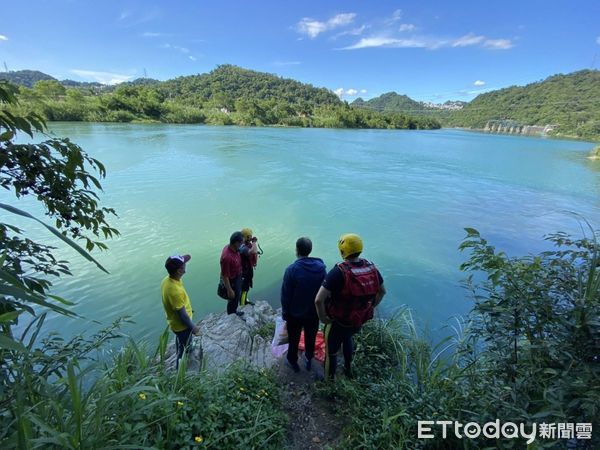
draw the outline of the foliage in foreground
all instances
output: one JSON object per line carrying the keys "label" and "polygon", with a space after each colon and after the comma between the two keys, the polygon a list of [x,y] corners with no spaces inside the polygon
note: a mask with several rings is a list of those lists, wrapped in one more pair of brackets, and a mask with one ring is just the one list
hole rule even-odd
{"label": "foliage in foreground", "polygon": [[[421,440],[417,439],[417,420],[449,420],[482,424],[499,419],[503,422],[526,423],[593,423],[593,441],[571,441],[572,448],[598,448],[600,441],[600,360],[600,246],[594,238],[573,239],[561,233],[548,238],[557,248],[534,257],[514,258],[495,250],[474,230],[468,229],[468,235],[460,248],[471,250],[470,258],[463,266],[463,270],[487,273],[487,280],[476,284],[470,276],[467,281],[474,295],[475,304],[466,324],[458,320],[452,327],[455,334],[432,348],[428,341],[417,334],[414,323],[407,310],[391,320],[370,322],[359,335],[355,362],[356,380],[341,379],[323,389],[325,394],[336,396],[341,415],[350,419],[344,433],[342,448],[525,448],[524,441],[515,440],[487,441],[482,438],[476,441],[458,440],[451,432],[448,439]],[[538,438],[533,448],[566,448],[567,440],[547,440]]]}
{"label": "foliage in foreground", "polygon": [[[10,110],[19,106],[13,86],[0,81],[0,187],[13,193],[17,199],[30,198],[37,200],[48,218],[56,224],[56,228],[47,225],[27,212],[8,204],[0,203],[0,209],[38,221],[57,237],[84,257],[104,270],[87,252],[95,248],[106,249],[106,244],[99,240],[118,235],[118,231],[109,225],[108,220],[116,212],[112,209],[99,205],[97,192],[102,190],[100,181],[105,175],[105,169],[101,162],[91,157],[77,145],[66,138],[48,138],[37,144],[17,143],[17,136],[27,135],[32,139],[35,133],[42,134],[45,129],[44,119],[37,113],[18,115]],[[17,346],[12,338],[11,328],[24,312],[34,315],[34,308],[40,306],[52,309],[62,314],[73,314],[63,306],[72,304],[50,293],[51,278],[70,273],[67,261],[57,260],[53,253],[54,248],[27,238],[19,228],[9,223],[4,214],[0,222],[0,327],[0,350],[4,345]],[[75,242],[84,242],[85,249]]]}
{"label": "foliage in foreground", "polygon": [[[207,448],[281,448],[285,433],[286,418],[281,409],[278,389],[273,371],[233,367],[224,374],[186,373],[184,361],[179,372],[167,371],[160,357],[156,359],[132,341],[105,363],[92,360],[95,350],[106,347],[107,341],[119,337],[118,324],[87,340],[79,336],[65,343],[56,334],[44,339],[35,350],[13,354],[10,370],[11,384],[0,406],[0,447],[4,449],[50,448],[63,449],[102,448],[142,448],[177,449],[198,447]],[[39,330],[43,319],[30,329]]]}

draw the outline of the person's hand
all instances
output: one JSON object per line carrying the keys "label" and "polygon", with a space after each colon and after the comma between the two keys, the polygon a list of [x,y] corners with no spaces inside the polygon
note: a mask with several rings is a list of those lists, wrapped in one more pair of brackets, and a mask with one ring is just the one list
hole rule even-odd
{"label": "person's hand", "polygon": [[192,329],[192,333],[196,336],[198,336],[200,333],[200,328],[198,326],[194,326]]}
{"label": "person's hand", "polygon": [[333,321],[327,316],[325,316],[325,317],[321,319],[321,322],[325,324],[329,324]]}
{"label": "person's hand", "polygon": [[229,288],[227,291],[228,298],[231,300],[233,300],[235,297],[235,293],[233,289]]}

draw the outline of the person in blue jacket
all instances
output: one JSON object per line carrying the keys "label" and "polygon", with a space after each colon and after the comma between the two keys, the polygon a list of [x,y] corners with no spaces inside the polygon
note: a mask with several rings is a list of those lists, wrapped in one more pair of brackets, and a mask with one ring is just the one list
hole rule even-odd
{"label": "person in blue jacket", "polygon": [[302,329],[304,329],[305,347],[305,368],[310,371],[314,354],[316,336],[319,325],[319,319],[315,306],[315,297],[326,276],[326,266],[320,258],[308,257],[312,250],[312,241],[306,237],[300,237],[296,243],[296,252],[297,260],[286,269],[283,280],[281,292],[282,318],[286,321],[289,340],[289,347],[287,355],[288,365],[296,372],[300,371],[298,363],[298,347]]}

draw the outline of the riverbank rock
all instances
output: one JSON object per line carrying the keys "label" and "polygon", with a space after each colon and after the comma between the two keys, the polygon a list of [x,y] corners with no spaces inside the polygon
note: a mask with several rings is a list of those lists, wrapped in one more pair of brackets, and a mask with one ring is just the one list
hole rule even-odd
{"label": "riverbank rock", "polygon": [[590,154],[588,158],[594,160],[600,160],[600,145],[598,146],[596,146],[590,153]]}
{"label": "riverbank rock", "polygon": [[[226,369],[233,364],[238,362],[259,368],[268,368],[274,366],[276,361],[271,352],[271,343],[274,325],[277,312],[267,303],[263,301],[258,301],[255,306],[247,305],[237,309],[245,313],[241,317],[234,314],[228,315],[224,312],[210,314],[199,322],[200,336],[193,338],[192,349],[188,355],[188,371],[198,371],[203,369],[220,372]],[[167,351],[166,367],[175,368],[176,357],[174,339]]]}

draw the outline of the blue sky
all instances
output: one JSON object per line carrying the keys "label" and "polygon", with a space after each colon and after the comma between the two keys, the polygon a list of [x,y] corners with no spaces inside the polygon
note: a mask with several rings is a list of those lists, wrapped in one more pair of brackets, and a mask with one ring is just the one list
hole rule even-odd
{"label": "blue sky", "polygon": [[81,0],[23,1],[4,2],[0,24],[0,64],[5,62],[9,70],[31,69],[40,70],[58,78],[112,83],[146,76],[163,80],[179,76],[208,72],[220,64],[230,63],[254,70],[269,72],[333,90],[350,102],[358,96],[370,98],[392,90],[421,101],[470,100],[480,92],[537,81],[557,73],[566,73],[587,68],[600,68],[600,0],[562,1],[420,1],[240,1],[85,1]]}

